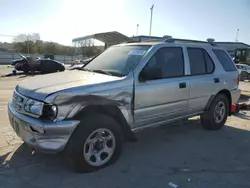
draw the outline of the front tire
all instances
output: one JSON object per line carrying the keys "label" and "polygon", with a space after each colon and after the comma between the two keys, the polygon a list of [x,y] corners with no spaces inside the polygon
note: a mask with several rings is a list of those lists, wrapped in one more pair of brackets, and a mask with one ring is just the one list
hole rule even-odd
{"label": "front tire", "polygon": [[205,113],[201,115],[201,123],[204,128],[210,130],[217,130],[221,129],[224,125],[227,119],[229,112],[230,105],[229,102],[228,98],[223,94],[218,94],[214,99],[209,108]]}
{"label": "front tire", "polygon": [[67,155],[70,164],[76,172],[91,172],[105,167],[115,162],[119,157],[122,151],[123,137],[120,126],[113,118],[102,114],[93,114],[83,118],[78,126],[72,135],[66,148]]}

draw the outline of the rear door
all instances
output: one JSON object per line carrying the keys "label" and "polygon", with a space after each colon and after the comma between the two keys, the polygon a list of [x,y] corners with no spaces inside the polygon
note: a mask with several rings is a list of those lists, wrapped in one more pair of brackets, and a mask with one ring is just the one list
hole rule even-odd
{"label": "rear door", "polygon": [[213,51],[218,60],[218,64],[219,62],[224,70],[220,71],[222,72],[220,77],[221,83],[220,81],[221,85],[220,88],[227,89],[230,91],[234,89],[238,88],[238,78],[239,74],[235,65],[228,53],[221,49],[213,49]]}
{"label": "rear door", "polygon": [[189,109],[190,113],[196,113],[202,111],[205,107],[209,99],[214,92],[216,84],[220,82],[219,78],[215,77],[214,73],[215,67],[214,63],[206,50],[202,48],[198,48],[188,47],[187,50],[188,55],[189,59],[190,69],[190,75],[188,79],[189,79],[190,83],[190,90]]}

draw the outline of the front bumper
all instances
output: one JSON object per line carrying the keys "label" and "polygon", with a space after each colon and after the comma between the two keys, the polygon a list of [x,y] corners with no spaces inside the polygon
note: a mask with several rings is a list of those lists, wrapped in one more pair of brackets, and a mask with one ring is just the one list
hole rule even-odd
{"label": "front bumper", "polygon": [[55,122],[49,121],[43,121],[39,119],[31,117],[18,113],[14,108],[11,101],[8,105],[8,111],[10,123],[12,127],[18,136],[26,143],[33,148],[42,152],[57,153],[64,149],[69,139],[75,128],[80,122],[75,120],[59,121]]}
{"label": "front bumper", "polygon": [[241,94],[241,90],[239,89],[235,89],[231,91],[232,104],[236,103],[239,99]]}

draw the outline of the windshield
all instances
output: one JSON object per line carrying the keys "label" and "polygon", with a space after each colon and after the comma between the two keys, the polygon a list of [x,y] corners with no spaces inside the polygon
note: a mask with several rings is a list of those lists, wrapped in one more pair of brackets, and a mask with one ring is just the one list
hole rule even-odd
{"label": "windshield", "polygon": [[112,75],[119,76],[125,76],[129,74],[135,67],[144,55],[149,49],[152,46],[132,46],[128,45],[130,46],[115,46],[111,47],[98,56],[83,68],[92,71],[99,71],[106,72]]}

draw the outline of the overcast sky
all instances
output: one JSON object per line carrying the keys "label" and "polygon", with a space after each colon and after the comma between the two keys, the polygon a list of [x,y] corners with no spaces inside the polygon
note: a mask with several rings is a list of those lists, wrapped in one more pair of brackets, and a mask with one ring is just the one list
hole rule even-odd
{"label": "overcast sky", "polygon": [[[0,0],[0,34],[16,35],[20,33],[26,33],[35,32],[40,34],[42,40],[51,41],[70,45],[73,38],[99,32],[118,31],[126,35],[131,36],[136,34],[136,24],[139,24],[139,35],[149,35],[150,6],[154,4],[154,9],[152,31],[152,35],[156,36],[171,35],[177,38],[184,38],[202,40],[209,38],[215,38],[216,41],[235,41],[236,32],[239,28],[239,41],[250,44],[250,0],[19,0]],[[9,37],[0,37],[0,41],[12,39]]]}

